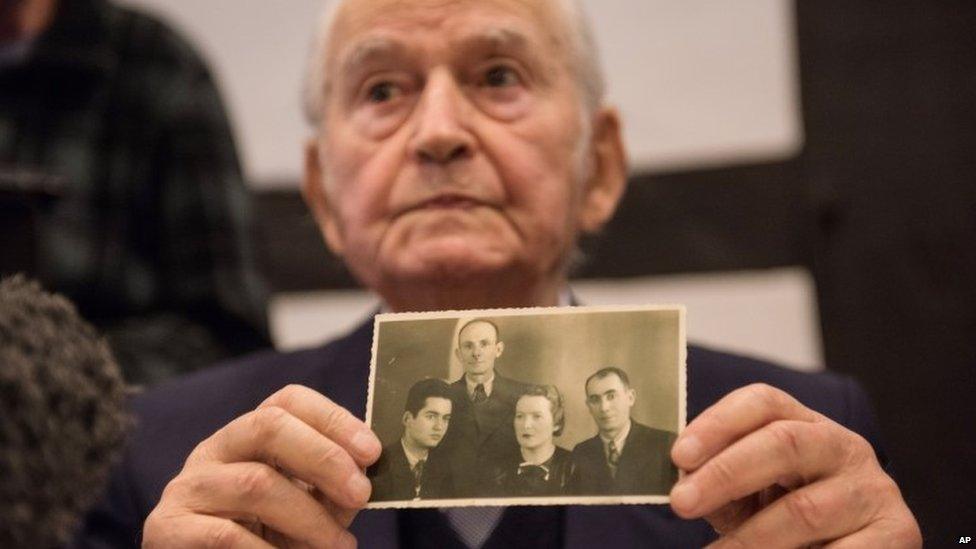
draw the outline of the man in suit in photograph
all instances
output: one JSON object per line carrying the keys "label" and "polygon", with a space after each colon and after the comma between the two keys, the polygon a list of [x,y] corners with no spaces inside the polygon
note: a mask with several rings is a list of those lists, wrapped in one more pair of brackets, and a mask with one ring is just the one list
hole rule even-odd
{"label": "man in suit in photograph", "polygon": [[[867,397],[853,380],[830,374],[804,374],[759,361],[693,346],[687,348],[689,423],[673,446],[671,460],[688,474],[670,492],[670,506],[595,506],[471,508],[462,513],[429,510],[377,510],[360,513],[372,489],[363,471],[380,457],[381,442],[364,422],[373,328],[369,318],[349,334],[320,347],[285,353],[271,351],[196,373],[135,397],[132,408],[139,422],[103,499],[78,536],[80,545],[122,547],[266,546],[495,548],[672,547],[705,546],[720,537],[736,546],[791,547],[833,542],[848,546],[919,547],[921,538],[914,518],[887,472]],[[342,258],[352,274],[392,312],[555,306],[569,287],[569,269],[581,235],[598,231],[612,216],[626,187],[627,167],[619,113],[606,103],[600,62],[585,15],[574,0],[338,0],[323,19],[308,62],[307,113],[316,133],[306,146],[303,192],[330,249]],[[768,497],[779,482],[782,496]]]}
{"label": "man in suit in photograph", "polygon": [[615,367],[606,367],[592,374],[585,383],[587,407],[598,429],[597,435],[576,445],[572,453],[574,468],[570,483],[573,493],[584,495],[636,494],[647,495],[666,495],[677,480],[677,471],[670,459],[670,450],[676,437],[675,433],[645,426],[632,419],[631,413],[637,397],[625,371]]}
{"label": "man in suit in photograph", "polygon": [[456,497],[470,497],[484,494],[491,477],[491,471],[501,463],[518,460],[519,450],[513,427],[516,402],[527,386],[523,383],[501,376],[495,368],[495,362],[503,353],[505,346],[495,323],[486,319],[472,319],[461,326],[457,337],[455,354],[464,371],[463,375],[450,386],[454,410],[452,425],[444,444],[444,451],[449,456]]}
{"label": "man in suit in photograph", "polygon": [[452,411],[451,397],[447,383],[441,380],[428,378],[416,382],[409,390],[402,419],[403,433],[400,439],[384,448],[379,460],[366,471],[372,483],[371,501],[397,501],[417,499],[433,499],[449,497],[451,493],[450,480],[443,460],[439,461],[434,450],[440,443],[449,429]]}

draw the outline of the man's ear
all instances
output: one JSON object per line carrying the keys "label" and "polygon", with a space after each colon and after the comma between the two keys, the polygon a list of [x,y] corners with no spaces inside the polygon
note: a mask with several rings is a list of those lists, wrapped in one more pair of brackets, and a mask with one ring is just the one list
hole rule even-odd
{"label": "man's ear", "polygon": [[407,422],[407,421],[413,417],[411,413],[409,411],[405,411],[402,417],[402,423],[405,427]]}
{"label": "man's ear", "polygon": [[636,390],[632,388],[627,390],[627,392],[630,402],[631,407],[635,404],[636,400]]}
{"label": "man's ear", "polygon": [[496,348],[497,352],[496,353],[496,357],[501,356],[504,350],[504,342],[500,341],[496,343]]}
{"label": "man's ear", "polygon": [[342,257],[344,249],[344,240],[326,191],[318,142],[316,138],[310,138],[305,145],[305,161],[302,193],[305,203],[313,215],[330,250],[336,255]]}
{"label": "man's ear", "polygon": [[603,107],[593,118],[590,172],[584,184],[578,225],[583,232],[590,233],[597,231],[611,218],[625,189],[627,180],[627,163],[626,152],[622,141],[620,116],[616,109],[611,107]]}

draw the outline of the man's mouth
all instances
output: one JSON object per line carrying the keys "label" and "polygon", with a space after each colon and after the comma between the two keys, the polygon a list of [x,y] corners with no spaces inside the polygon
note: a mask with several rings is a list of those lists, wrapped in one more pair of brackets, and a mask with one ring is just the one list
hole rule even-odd
{"label": "man's mouth", "polygon": [[470,198],[457,195],[443,195],[423,202],[421,206],[425,209],[468,209],[480,205],[479,202]]}
{"label": "man's mouth", "polygon": [[431,210],[465,210],[488,205],[483,201],[473,197],[452,193],[447,193],[422,200],[405,209],[403,213],[414,211]]}

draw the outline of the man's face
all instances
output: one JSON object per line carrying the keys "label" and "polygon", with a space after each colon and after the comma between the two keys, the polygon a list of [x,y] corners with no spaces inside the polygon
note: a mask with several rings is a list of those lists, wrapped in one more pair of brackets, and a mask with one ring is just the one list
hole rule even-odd
{"label": "man's face", "polygon": [[602,378],[594,378],[586,385],[587,403],[588,408],[601,433],[614,432],[624,427],[629,419],[631,410],[635,401],[635,392],[625,386],[618,376],[614,374],[610,374]]}
{"label": "man's face", "polygon": [[514,427],[518,443],[522,448],[534,449],[551,442],[554,434],[554,421],[550,402],[545,396],[522,396],[517,402],[514,419]]}
{"label": "man's face", "polygon": [[364,284],[380,291],[412,281],[462,281],[505,271],[536,279],[560,272],[580,230],[596,230],[614,209],[588,206],[588,181],[595,153],[580,139],[583,129],[580,97],[571,72],[562,31],[553,31],[554,8],[546,0],[348,0],[340,9],[330,34],[329,83],[322,137],[311,153],[306,191],[329,243]]}
{"label": "man's face", "polygon": [[451,415],[452,404],[449,399],[437,397],[428,397],[424,405],[414,417],[410,412],[405,412],[403,420],[406,436],[420,447],[431,449],[438,445],[447,431]]}
{"label": "man's face", "polygon": [[497,340],[497,333],[492,325],[484,322],[475,322],[464,327],[458,334],[458,346],[456,350],[456,354],[466,374],[477,375],[487,374],[493,371],[495,361],[502,353],[504,349],[504,343]]}

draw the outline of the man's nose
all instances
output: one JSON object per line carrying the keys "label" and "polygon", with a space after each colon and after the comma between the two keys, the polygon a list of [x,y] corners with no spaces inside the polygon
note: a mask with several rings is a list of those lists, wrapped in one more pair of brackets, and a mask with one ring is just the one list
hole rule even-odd
{"label": "man's nose", "polygon": [[409,146],[414,157],[424,163],[444,164],[469,157],[474,146],[474,139],[467,126],[469,105],[462,91],[451,74],[446,71],[434,71],[428,80],[415,113],[416,120]]}

